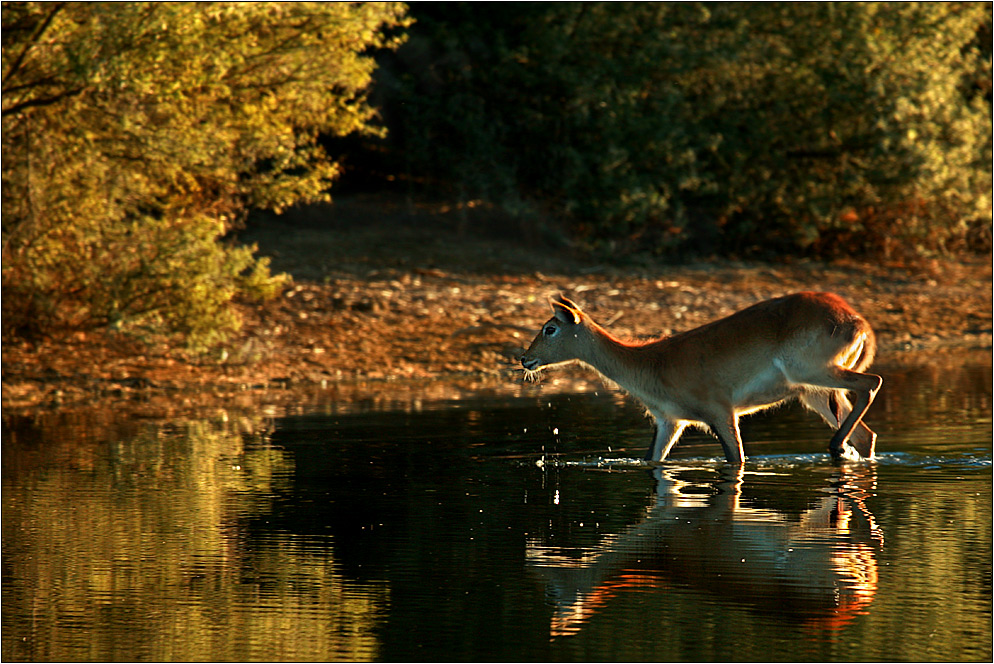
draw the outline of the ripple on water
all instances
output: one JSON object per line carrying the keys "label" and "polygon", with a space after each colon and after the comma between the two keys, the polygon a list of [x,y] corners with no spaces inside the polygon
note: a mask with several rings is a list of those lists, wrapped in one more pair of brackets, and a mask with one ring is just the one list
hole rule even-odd
{"label": "ripple on water", "polygon": [[[928,470],[953,469],[957,468],[976,469],[992,467],[992,456],[988,450],[945,455],[932,455],[903,452],[892,452],[877,454],[873,460],[847,461],[838,465],[853,466],[901,467]],[[660,467],[674,469],[712,467],[724,464],[724,460],[718,457],[696,457],[680,458],[678,462],[651,462],[634,458],[602,457],[579,459],[543,456],[534,461],[534,465],[543,468],[576,468],[596,470],[642,470]],[[836,463],[823,454],[812,453],[808,454],[780,454],[751,456],[745,463],[746,472],[767,469],[789,469],[801,467],[829,466]]]}

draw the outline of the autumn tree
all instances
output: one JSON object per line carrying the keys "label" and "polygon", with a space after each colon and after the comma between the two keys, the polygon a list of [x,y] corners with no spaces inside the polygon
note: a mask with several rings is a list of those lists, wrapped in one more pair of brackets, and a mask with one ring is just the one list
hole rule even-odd
{"label": "autumn tree", "polygon": [[318,136],[381,132],[365,96],[375,67],[370,51],[398,45],[397,28],[406,24],[404,5],[396,3],[2,3],[2,105],[3,301],[5,330],[36,331],[59,326],[142,326],[182,333],[192,345],[205,346],[237,327],[238,321],[229,304],[236,295],[264,296],[276,290],[282,277],[270,275],[266,260],[254,257],[254,248],[231,245],[222,239],[252,206],[280,210],[298,202],[322,200],[340,167],[320,146]]}

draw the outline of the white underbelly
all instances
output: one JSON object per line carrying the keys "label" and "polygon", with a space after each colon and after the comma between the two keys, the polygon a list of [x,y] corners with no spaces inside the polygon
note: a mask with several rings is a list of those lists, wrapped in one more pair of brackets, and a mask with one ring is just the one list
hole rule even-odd
{"label": "white underbelly", "polygon": [[732,401],[735,411],[740,414],[747,414],[776,404],[795,395],[799,387],[791,384],[780,369],[771,363],[768,368],[751,376],[747,381],[732,390]]}

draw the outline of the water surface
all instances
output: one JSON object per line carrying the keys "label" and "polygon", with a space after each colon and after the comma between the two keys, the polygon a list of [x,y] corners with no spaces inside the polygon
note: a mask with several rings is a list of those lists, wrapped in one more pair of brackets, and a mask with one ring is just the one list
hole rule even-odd
{"label": "water surface", "polygon": [[508,661],[605,660],[991,660],[992,583],[991,365],[884,367],[885,384],[866,421],[879,434],[877,462],[837,465],[825,453],[830,433],[818,417],[794,407],[743,421],[748,461],[740,471],[723,464],[719,443],[699,434],[686,435],[671,459],[656,468],[637,463],[652,434],[638,407],[608,388],[576,392],[544,385],[479,390],[440,400],[391,399],[388,385],[370,402],[318,400],[294,417],[268,417],[263,409],[176,421],[142,420],[100,411],[3,419],[3,658],[9,660],[495,660]]}

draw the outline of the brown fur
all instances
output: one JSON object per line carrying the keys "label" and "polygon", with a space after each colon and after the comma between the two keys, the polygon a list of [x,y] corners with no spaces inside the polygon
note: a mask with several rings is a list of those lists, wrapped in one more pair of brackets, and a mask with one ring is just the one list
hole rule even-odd
{"label": "brown fur", "polygon": [[[834,457],[873,457],[876,435],[861,422],[882,382],[882,377],[864,372],[873,360],[877,344],[872,328],[852,307],[836,294],[804,292],[764,301],[722,319],[676,335],[647,342],[628,342],[615,338],[562,295],[551,302],[555,316],[545,323],[521,360],[527,372],[574,361],[593,368],[640,400],[655,419],[658,432],[645,458],[656,462],[665,458],[687,424],[706,427],[718,437],[731,464],[745,460],[738,425],[739,416],[768,408],[795,397],[837,429],[828,447]],[[853,407],[846,396],[850,391],[857,397]]]}

